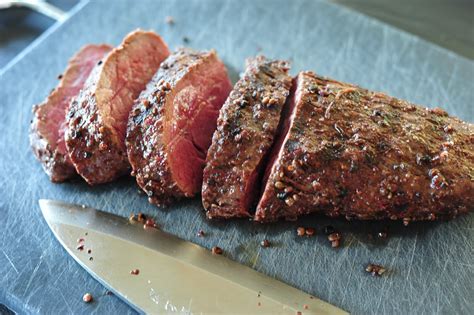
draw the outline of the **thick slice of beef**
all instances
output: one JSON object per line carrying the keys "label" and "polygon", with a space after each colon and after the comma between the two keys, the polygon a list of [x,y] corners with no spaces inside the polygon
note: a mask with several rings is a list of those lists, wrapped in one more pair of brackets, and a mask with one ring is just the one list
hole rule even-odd
{"label": "thick slice of beef", "polygon": [[38,159],[42,164],[44,170],[53,182],[62,182],[76,175],[75,169],[67,153],[65,144],[64,135],[66,128],[66,113],[70,102],[79,92],[94,67],[102,57],[113,48],[106,45],[86,45],[69,60],[68,66],[63,75],[60,76],[60,81],[58,85],[50,94],[46,100],[42,103],[33,107],[33,117],[30,128],[30,143],[34,153]]}
{"label": "thick slice of beef", "polygon": [[138,184],[147,194],[151,203],[158,205],[164,205],[177,198],[194,196],[200,190],[202,182],[202,172],[207,151],[215,128],[219,110],[227,97],[232,87],[225,67],[214,51],[206,52],[198,52],[188,49],[179,49],[165,60],[156,74],[136,102],[130,115],[126,140],[128,157]]}
{"label": "thick slice of beef", "polygon": [[70,106],[67,118],[68,128],[66,135],[66,144],[71,159],[78,173],[90,184],[98,184],[108,182],[126,173],[130,168],[127,157],[125,145],[125,139],[128,116],[134,101],[144,89],[161,63],[169,54],[168,48],[161,38],[155,33],[138,30],[128,35],[119,47],[115,48],[100,65],[94,69],[87,81],[84,88]]}
{"label": "thick slice of beef", "polygon": [[312,212],[319,212],[333,217],[344,216],[348,219],[382,219],[403,220],[406,225],[409,221],[451,218],[474,209],[474,126],[449,116],[441,109],[426,109],[386,95],[318,76],[310,72],[299,73],[291,113],[288,117],[289,130],[280,147],[275,147],[273,164],[268,165],[268,179],[255,216],[256,221],[273,221],[280,218],[293,219],[300,215]]}
{"label": "thick slice of beef", "polygon": [[260,190],[259,183],[261,172],[277,132],[282,110],[291,88],[291,78],[288,73],[289,67],[287,62],[267,59],[262,56],[247,60],[247,69],[242,77],[237,83],[220,112],[217,129],[213,135],[212,144],[208,152],[204,172],[202,192],[202,202],[209,218],[250,217],[250,208],[254,206]]}

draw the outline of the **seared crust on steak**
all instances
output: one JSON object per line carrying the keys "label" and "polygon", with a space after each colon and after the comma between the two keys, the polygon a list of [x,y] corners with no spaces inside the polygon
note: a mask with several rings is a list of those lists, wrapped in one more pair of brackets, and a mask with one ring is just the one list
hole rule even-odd
{"label": "seared crust on steak", "polygon": [[291,78],[288,73],[289,67],[287,62],[267,59],[262,56],[248,60],[246,70],[241,79],[237,83],[220,112],[217,129],[213,135],[212,144],[208,152],[203,176],[202,199],[203,205],[209,218],[250,217],[249,211],[259,193],[259,177],[276,134],[282,110],[291,88]]}
{"label": "seared crust on steak", "polygon": [[349,219],[382,219],[403,220],[405,224],[417,220],[434,220],[440,218],[453,218],[474,208],[474,126],[450,116],[440,108],[426,109],[381,93],[372,92],[356,86],[324,78],[309,72],[303,72],[298,75],[294,107],[290,120],[290,128],[284,139],[282,147],[275,147],[276,159],[274,165],[268,165],[270,174],[256,212],[255,221],[273,221],[280,218],[293,219],[302,214],[317,212],[333,217],[343,216]]}
{"label": "seared crust on steak", "polygon": [[144,88],[158,68],[160,64],[169,54],[167,46],[158,34],[138,30],[128,35],[119,47],[115,48],[102,63],[96,67],[87,81],[85,86],[75,101],[71,103],[67,118],[69,126],[66,136],[66,145],[72,161],[78,173],[91,185],[108,182],[130,171],[125,146],[126,125],[129,113],[135,99]]}
{"label": "seared crust on steak", "polygon": [[34,153],[38,159],[42,164],[44,170],[53,182],[62,182],[76,175],[75,169],[67,153],[65,145],[64,134],[66,126],[65,122],[67,109],[70,102],[79,92],[87,78],[96,64],[112,47],[105,45],[86,45],[69,60],[68,66],[63,75],[60,76],[60,82],[44,102],[33,107],[33,117],[30,128],[30,143]]}
{"label": "seared crust on steak", "polygon": [[200,191],[205,157],[215,128],[219,110],[232,88],[225,66],[219,59],[215,51],[205,52],[197,52],[190,49],[178,49],[163,62],[158,71],[137,100],[129,118],[126,143],[129,160],[138,184],[147,194],[151,203],[158,205],[165,205],[176,199],[193,196]]}

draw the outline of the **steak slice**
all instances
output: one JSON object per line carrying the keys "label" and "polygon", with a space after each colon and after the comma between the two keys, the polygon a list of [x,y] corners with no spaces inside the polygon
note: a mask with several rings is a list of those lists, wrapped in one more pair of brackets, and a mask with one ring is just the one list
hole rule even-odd
{"label": "steak slice", "polygon": [[70,102],[79,92],[94,67],[101,58],[113,48],[107,45],[86,45],[69,60],[68,66],[63,75],[60,76],[60,81],[58,85],[50,94],[46,100],[42,103],[33,107],[33,118],[31,123],[29,136],[32,149],[37,158],[42,164],[44,170],[53,182],[61,182],[73,177],[76,173],[73,165],[66,150],[64,135],[66,128],[66,113]]}
{"label": "steak slice", "polygon": [[320,77],[309,71],[298,74],[296,91],[292,103],[292,113],[288,117],[289,130],[280,147],[275,147],[273,164],[268,165],[269,176],[255,216],[256,221],[273,221],[280,218],[293,219],[300,215],[312,212],[323,213],[331,217],[344,216],[348,219],[402,219],[405,224],[417,220],[431,220],[454,217],[459,214],[474,210],[474,126],[451,117],[443,110],[422,108],[401,100],[355,86]]}
{"label": "steak slice", "polygon": [[214,51],[206,52],[198,52],[188,49],[179,49],[165,60],[156,74],[137,100],[130,115],[126,142],[128,157],[138,184],[147,194],[151,203],[158,205],[164,205],[177,198],[194,196],[200,190],[202,182],[202,172],[207,151],[215,128],[219,110],[227,97],[232,87],[225,67]]}
{"label": "steak slice", "polygon": [[259,193],[258,185],[262,168],[275,137],[283,108],[291,86],[291,78],[288,73],[289,67],[287,62],[267,59],[262,56],[247,60],[246,70],[242,77],[237,83],[220,112],[217,129],[213,135],[212,144],[207,155],[202,191],[202,202],[209,218],[250,217],[249,209],[253,206]]}
{"label": "steak slice", "polygon": [[129,113],[135,100],[156,71],[161,63],[169,54],[168,48],[161,38],[155,33],[138,30],[128,35],[119,47],[115,48],[100,65],[94,69],[87,81],[84,88],[70,106],[67,118],[68,128],[66,135],[66,143],[68,152],[77,172],[91,185],[108,182],[126,173],[129,169],[125,146],[126,127]]}

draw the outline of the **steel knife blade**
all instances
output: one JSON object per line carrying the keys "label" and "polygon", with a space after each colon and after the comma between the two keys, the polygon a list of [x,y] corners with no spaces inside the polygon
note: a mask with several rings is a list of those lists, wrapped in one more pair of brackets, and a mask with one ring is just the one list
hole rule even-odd
{"label": "steel knife blade", "polygon": [[[154,228],[144,229],[142,224],[133,224],[128,219],[102,211],[80,205],[75,205],[53,200],[39,200],[43,216],[57,239],[72,257],[96,279],[139,312],[154,314],[178,313],[183,314],[300,314],[347,314],[346,312],[317,298],[222,256],[212,254],[209,250]],[[135,275],[131,274],[131,270],[137,270]],[[94,249],[89,253],[88,248]]]}

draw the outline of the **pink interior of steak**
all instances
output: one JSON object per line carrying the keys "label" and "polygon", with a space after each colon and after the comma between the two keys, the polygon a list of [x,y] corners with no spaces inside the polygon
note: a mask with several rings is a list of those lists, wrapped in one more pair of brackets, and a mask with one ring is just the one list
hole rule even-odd
{"label": "pink interior of steak", "polygon": [[48,139],[51,146],[56,146],[59,153],[66,155],[66,149],[64,136],[67,125],[65,121],[67,109],[72,98],[77,95],[94,67],[103,56],[110,51],[111,47],[107,45],[88,45],[84,47],[70,60],[68,68],[64,74],[58,87],[53,93],[48,100],[47,108],[44,110],[45,117],[43,121],[46,125],[42,128],[43,136]]}
{"label": "pink interior of steak", "polygon": [[226,99],[232,87],[224,65],[216,58],[212,58],[212,62],[200,64],[197,69],[190,72],[179,82],[174,90],[174,97],[167,110],[167,119],[165,125],[164,138],[168,143],[169,165],[173,174],[173,178],[184,193],[192,195],[199,191],[202,183],[202,173],[207,152],[212,140],[212,135],[216,128],[219,111]]}
{"label": "pink interior of steak", "polygon": [[151,79],[161,63],[169,54],[168,48],[161,38],[153,32],[136,31],[126,37],[120,46],[112,52],[104,63],[103,68],[97,86],[96,93],[97,103],[104,123],[114,129],[118,138],[117,143],[124,145],[128,116],[135,100]]}
{"label": "pink interior of steak", "polygon": [[288,137],[288,132],[295,117],[296,113],[296,103],[300,96],[301,92],[298,88],[298,76],[293,81],[292,87],[290,92],[290,96],[287,101],[283,110],[282,115],[282,120],[281,120],[278,128],[279,132],[270,154],[266,168],[263,176],[262,185],[261,184],[262,190],[261,199],[259,205],[265,197],[264,193],[267,182],[270,175],[274,170],[274,166],[276,161],[281,157],[283,153],[283,149]]}

